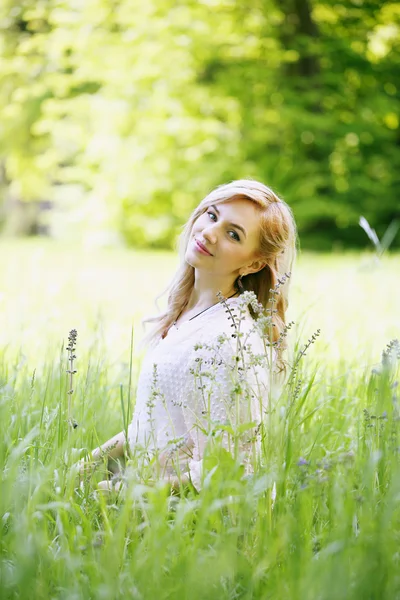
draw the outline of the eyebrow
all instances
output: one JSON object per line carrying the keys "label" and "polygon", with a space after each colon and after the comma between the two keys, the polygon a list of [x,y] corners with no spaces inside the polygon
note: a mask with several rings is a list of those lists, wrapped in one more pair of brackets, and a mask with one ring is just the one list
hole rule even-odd
{"label": "eyebrow", "polygon": [[[231,222],[229,225],[234,227],[241,231],[247,239],[247,235],[245,229],[241,226],[237,224]],[[210,208],[214,209],[217,214],[220,215],[220,212],[216,205],[211,205]]]}

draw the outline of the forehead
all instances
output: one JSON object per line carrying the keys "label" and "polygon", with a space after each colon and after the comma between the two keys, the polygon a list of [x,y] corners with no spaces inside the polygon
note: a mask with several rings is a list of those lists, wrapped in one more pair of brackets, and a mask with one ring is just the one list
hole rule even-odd
{"label": "forehead", "polygon": [[259,229],[259,223],[260,211],[257,205],[250,200],[243,198],[233,198],[216,205],[222,218],[241,225],[245,228],[248,235],[258,235]]}

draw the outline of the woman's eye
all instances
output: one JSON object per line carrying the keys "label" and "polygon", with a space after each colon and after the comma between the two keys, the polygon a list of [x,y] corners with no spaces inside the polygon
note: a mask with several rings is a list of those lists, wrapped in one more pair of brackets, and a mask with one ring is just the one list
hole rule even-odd
{"label": "woman's eye", "polygon": [[[231,236],[231,237],[237,241],[240,241],[240,236],[234,231],[232,230],[228,232],[231,233],[233,233],[235,237]],[[209,211],[208,210],[207,215],[209,215],[216,218],[216,216],[213,212]]]}

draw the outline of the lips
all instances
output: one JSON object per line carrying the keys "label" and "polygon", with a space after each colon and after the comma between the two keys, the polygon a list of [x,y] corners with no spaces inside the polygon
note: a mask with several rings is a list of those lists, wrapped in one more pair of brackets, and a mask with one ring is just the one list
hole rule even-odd
{"label": "lips", "polygon": [[208,250],[202,243],[197,240],[195,240],[196,243],[199,248],[204,252],[211,256],[213,255],[208,251]]}

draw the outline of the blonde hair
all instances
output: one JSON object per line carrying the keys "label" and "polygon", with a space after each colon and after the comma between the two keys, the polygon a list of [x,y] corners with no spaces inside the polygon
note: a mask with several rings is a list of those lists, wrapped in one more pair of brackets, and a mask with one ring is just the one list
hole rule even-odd
{"label": "blonde hair", "polygon": [[[168,330],[189,301],[194,284],[194,268],[184,260],[194,223],[211,205],[217,205],[236,198],[246,199],[256,204],[260,211],[260,240],[257,258],[267,265],[257,272],[243,276],[241,280],[244,290],[254,291],[259,303],[267,310],[271,308],[271,292],[277,285],[280,289],[279,281],[284,274],[290,272],[296,252],[296,227],[292,212],[288,205],[273,192],[270,188],[255,180],[241,179],[219,186],[208,194],[193,211],[184,227],[178,241],[180,265],[166,291],[169,290],[167,310],[163,314],[142,320],[142,323],[155,322],[156,326],[144,337],[140,346],[154,343],[161,336],[165,336]],[[277,341],[285,328],[285,314],[288,304],[288,282],[286,282],[275,296],[273,319],[274,326],[265,332],[268,338],[272,329],[272,342]],[[279,359],[283,346],[279,344],[278,349]],[[250,314],[255,318],[255,314],[249,305]]]}

